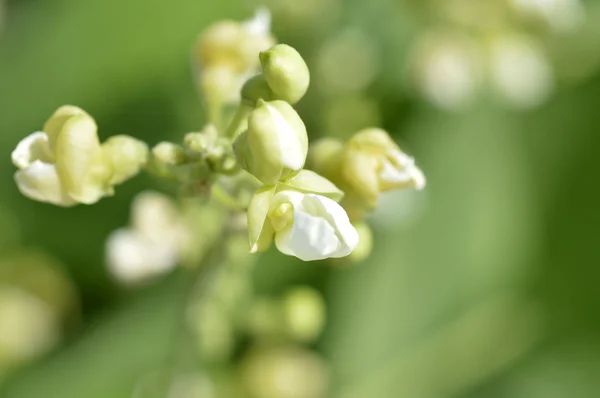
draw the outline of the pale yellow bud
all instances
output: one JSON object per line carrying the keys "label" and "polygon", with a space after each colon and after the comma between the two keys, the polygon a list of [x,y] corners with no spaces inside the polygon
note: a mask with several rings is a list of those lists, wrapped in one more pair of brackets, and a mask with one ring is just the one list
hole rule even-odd
{"label": "pale yellow bud", "polygon": [[343,157],[344,149],[344,143],[338,139],[332,138],[322,138],[311,144],[309,150],[307,161],[307,167],[314,171],[333,181],[339,181],[339,175],[340,165]]}
{"label": "pale yellow bud", "polygon": [[186,162],[187,158],[185,150],[182,146],[173,143],[167,142],[161,142],[155,146],[152,150],[152,155],[154,160],[164,165],[175,166],[183,164]]}
{"label": "pale yellow bud", "polygon": [[146,163],[148,158],[148,146],[142,141],[126,135],[117,135],[110,138],[102,144],[102,149],[104,153],[106,161],[112,166],[112,173],[111,184],[119,184],[136,175]]}
{"label": "pale yellow bud", "polygon": [[305,94],[308,88],[310,81],[309,69],[301,55],[293,48],[284,44],[278,44],[266,51],[260,53],[259,57],[261,64],[263,74],[269,86],[275,94],[277,99],[283,100],[293,104],[297,103]]}

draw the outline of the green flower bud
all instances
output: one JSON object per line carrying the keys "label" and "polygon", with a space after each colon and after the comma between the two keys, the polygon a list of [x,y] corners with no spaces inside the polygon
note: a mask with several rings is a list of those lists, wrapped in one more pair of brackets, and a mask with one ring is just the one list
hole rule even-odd
{"label": "green flower bud", "polygon": [[167,142],[161,142],[155,146],[152,150],[152,154],[154,159],[158,162],[164,165],[175,166],[184,164],[187,160],[185,149],[181,146],[173,143]]}
{"label": "green flower bud", "polygon": [[256,109],[251,112],[248,122],[248,130],[240,135],[234,143],[235,154],[243,168],[252,174],[265,184],[274,184],[291,173],[302,169],[306,159],[308,148],[308,139],[306,129],[301,119],[294,109],[287,102],[281,101],[266,102],[259,100]]}
{"label": "green flower bud", "polygon": [[344,151],[344,143],[337,139],[331,138],[322,138],[310,145],[307,161],[307,167],[325,177],[333,181],[339,180],[339,174],[340,166]]}
{"label": "green flower bud", "polygon": [[312,342],[319,336],[323,329],[325,322],[325,306],[323,298],[319,292],[310,287],[296,287],[286,293],[283,302],[285,322],[287,333],[299,342]]}
{"label": "green flower bud", "polygon": [[254,106],[260,98],[261,100],[268,101],[277,99],[275,95],[262,74],[259,74],[249,79],[244,85],[241,92],[242,101],[251,105]]}
{"label": "green flower bud", "polygon": [[305,94],[308,88],[310,81],[310,76],[308,68],[302,56],[293,48],[284,44],[278,44],[266,51],[260,53],[259,58],[261,63],[263,74],[268,84],[278,98],[293,104],[297,103]]}
{"label": "green flower bud", "polygon": [[184,138],[184,144],[186,148],[190,151],[198,154],[204,156],[210,149],[214,144],[218,137],[218,132],[215,126],[209,123],[201,132],[195,132],[186,134]]}
{"label": "green flower bud", "polygon": [[252,349],[242,361],[240,367],[240,376],[242,384],[247,396],[251,398],[323,398],[327,396],[328,382],[328,372],[324,361],[316,354],[303,348],[291,346],[268,348],[264,347]]}
{"label": "green flower bud", "polygon": [[111,184],[119,184],[136,175],[146,163],[148,158],[148,146],[142,141],[126,135],[117,135],[110,138],[102,144],[102,149],[106,160],[112,167],[112,177],[110,181]]}

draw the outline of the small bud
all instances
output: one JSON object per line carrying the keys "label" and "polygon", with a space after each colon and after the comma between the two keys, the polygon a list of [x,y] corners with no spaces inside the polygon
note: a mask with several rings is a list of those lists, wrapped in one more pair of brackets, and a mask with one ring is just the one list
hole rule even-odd
{"label": "small bud", "polygon": [[295,104],[304,96],[308,88],[310,80],[309,70],[302,56],[293,48],[284,44],[278,44],[266,51],[260,53],[259,58],[261,63],[263,74],[268,84],[279,99]]}
{"label": "small bud", "polygon": [[266,184],[275,184],[282,178],[295,171],[301,170],[305,162],[308,149],[308,139],[306,129],[298,114],[287,102],[281,101],[266,102],[259,100],[256,109],[251,112],[248,122],[248,130],[240,135],[234,144],[235,153],[242,167],[252,174],[262,182]]}
{"label": "small bud", "polygon": [[325,363],[318,355],[306,349],[294,346],[283,346],[281,347],[261,347],[250,350],[240,364],[240,380],[246,396],[256,398],[323,398],[327,396],[328,384],[328,372]]}
{"label": "small bud", "polygon": [[168,142],[161,142],[155,146],[152,150],[152,154],[154,159],[164,165],[175,166],[184,164],[187,160],[185,149],[179,145]]}
{"label": "small bud", "polygon": [[186,134],[184,138],[184,144],[187,149],[192,152],[199,154],[204,154],[213,146],[216,141],[218,137],[218,132],[215,126],[211,124],[207,124],[201,132],[195,132]]}
{"label": "small bud", "polygon": [[219,64],[203,68],[198,81],[199,88],[208,102],[215,103],[235,103],[238,99],[239,94],[243,81],[238,72],[237,72],[226,64]]}
{"label": "small bud", "polygon": [[312,342],[319,336],[323,329],[325,322],[325,306],[323,298],[319,292],[310,287],[296,287],[286,292],[283,303],[286,328],[288,333],[295,339],[300,342]]}
{"label": "small bud", "polygon": [[112,167],[112,177],[110,181],[111,184],[119,184],[136,175],[146,163],[148,158],[148,146],[142,141],[126,135],[117,135],[110,138],[102,144],[102,149],[106,160]]}
{"label": "small bud", "polygon": [[269,86],[263,75],[259,74],[249,79],[244,85],[241,92],[241,96],[243,101],[253,106],[256,104],[259,99],[266,101],[270,101],[276,99],[275,95]]}

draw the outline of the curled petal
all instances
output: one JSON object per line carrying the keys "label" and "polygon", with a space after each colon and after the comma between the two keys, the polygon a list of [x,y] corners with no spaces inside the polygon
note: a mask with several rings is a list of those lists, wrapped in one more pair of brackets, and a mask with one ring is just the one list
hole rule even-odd
{"label": "curled petal", "polygon": [[36,132],[31,134],[20,141],[16,148],[12,153],[11,157],[14,165],[21,169],[28,167],[30,165],[37,160],[47,163],[51,163],[51,154],[47,134],[43,132]]}
{"label": "curled petal", "polygon": [[28,167],[18,171],[15,174],[15,181],[21,193],[31,199],[56,205],[66,207],[75,205],[77,203],[67,195],[65,193],[55,166],[38,160],[36,160]]}

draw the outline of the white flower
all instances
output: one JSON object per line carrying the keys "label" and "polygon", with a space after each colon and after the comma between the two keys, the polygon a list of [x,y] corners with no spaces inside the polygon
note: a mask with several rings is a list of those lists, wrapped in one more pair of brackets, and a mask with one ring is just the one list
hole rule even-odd
{"label": "white flower", "polygon": [[164,274],[174,268],[180,260],[183,252],[189,241],[189,232],[177,209],[170,199],[162,194],[151,192],[145,192],[138,195],[132,204],[131,227],[118,229],[109,236],[106,243],[106,254],[108,266],[111,273],[116,279],[126,284],[134,284],[146,281],[156,276]]}
{"label": "white flower", "polygon": [[549,61],[540,44],[532,38],[520,35],[510,35],[501,37],[492,42],[490,57],[490,71],[492,83],[498,93],[514,105],[521,108],[532,108],[540,105],[549,97],[554,87],[554,75]]}
{"label": "white flower", "polygon": [[424,97],[440,108],[451,110],[459,109],[470,103],[476,95],[480,80],[481,71],[476,46],[467,39],[449,34],[428,34],[420,38],[415,48],[414,69],[418,87]]}
{"label": "white flower", "polygon": [[351,224],[345,211],[338,203],[324,196],[313,194],[305,194],[297,191],[285,190],[277,193],[273,196],[268,213],[268,220],[273,228],[276,247],[283,253],[294,256],[305,261],[344,257],[350,254],[358,244],[358,234],[355,228]]}

